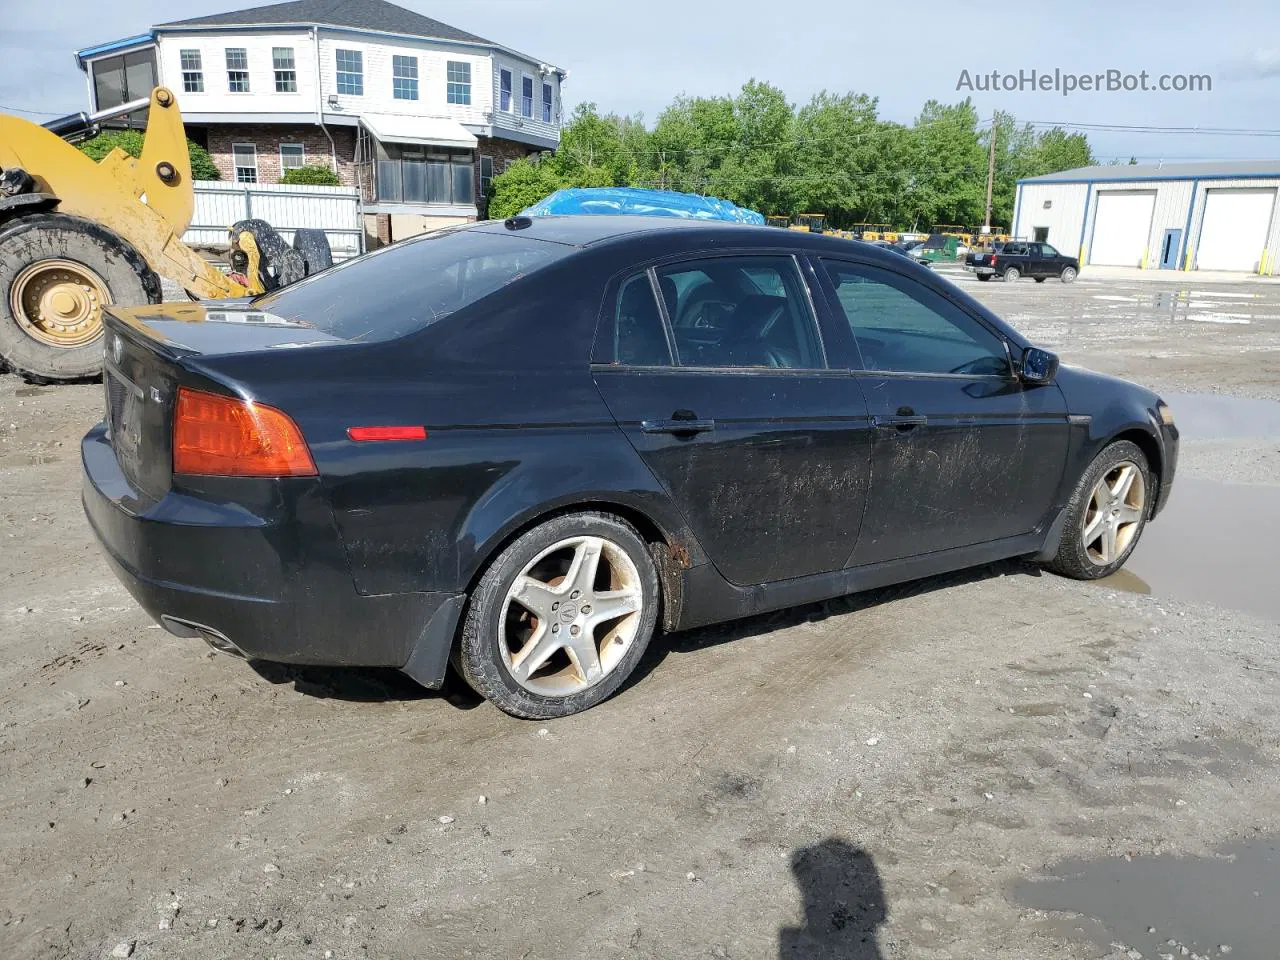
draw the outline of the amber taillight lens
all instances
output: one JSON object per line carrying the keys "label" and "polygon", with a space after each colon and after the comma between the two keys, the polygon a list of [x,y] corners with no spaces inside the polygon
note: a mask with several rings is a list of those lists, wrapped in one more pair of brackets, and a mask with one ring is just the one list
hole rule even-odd
{"label": "amber taillight lens", "polygon": [[317,472],[309,450],[296,424],[281,410],[249,401],[179,387],[173,423],[173,471],[178,474],[253,477],[315,476]]}

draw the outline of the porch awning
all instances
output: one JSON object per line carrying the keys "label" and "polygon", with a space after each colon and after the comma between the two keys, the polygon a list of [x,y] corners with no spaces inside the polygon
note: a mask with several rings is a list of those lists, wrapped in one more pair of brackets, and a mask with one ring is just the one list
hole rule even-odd
{"label": "porch awning", "polygon": [[379,142],[474,149],[479,141],[457,121],[445,118],[365,113],[361,115],[361,122]]}

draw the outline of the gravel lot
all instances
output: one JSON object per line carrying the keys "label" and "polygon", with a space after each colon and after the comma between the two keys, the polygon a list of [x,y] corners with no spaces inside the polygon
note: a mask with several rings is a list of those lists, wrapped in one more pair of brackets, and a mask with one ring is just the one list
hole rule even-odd
{"label": "gravel lot", "polygon": [[634,685],[587,715],[542,725],[512,720],[457,689],[430,695],[394,674],[251,666],[170,636],[151,624],[105,567],[79,510],[78,437],[100,416],[100,386],[37,388],[0,376],[0,819],[0,957],[285,958],[415,957],[592,958],[608,957],[1085,958],[1275,956],[1280,822],[1280,613],[1274,597],[1274,538],[1280,531],[1280,403],[1280,364],[1280,287],[1256,282],[1214,286],[1120,281],[986,284],[946,271],[1064,359],[1145,382],[1172,395],[1185,431],[1183,469],[1171,505],[1116,582],[1085,586],[1013,562],[655,641]]}

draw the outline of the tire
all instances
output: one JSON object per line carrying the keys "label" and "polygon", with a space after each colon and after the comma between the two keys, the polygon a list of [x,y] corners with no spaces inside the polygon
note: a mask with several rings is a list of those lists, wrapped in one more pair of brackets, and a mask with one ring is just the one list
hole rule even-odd
{"label": "tire", "polygon": [[1078,272],[1076,268],[1068,266],[1062,270],[1060,277],[1062,283],[1071,283],[1076,279]]}
{"label": "tire", "polygon": [[[125,306],[158,303],[161,299],[160,280],[134,248],[110,230],[88,220],[63,214],[40,213],[22,217],[0,229],[0,355],[13,371],[33,383],[43,384],[92,378],[101,375],[103,360],[101,309],[88,311],[74,331],[65,332],[67,345],[38,338],[35,332],[41,322],[20,306],[25,292],[40,288],[40,270],[57,271],[56,262],[63,261],[71,272],[79,272],[93,290],[93,303]],[[105,290],[105,298],[97,296],[97,289]],[[45,335],[56,341],[57,336],[46,331]]]}
{"label": "tire", "polygon": [[1041,277],[1036,277],[1034,279],[1036,283],[1044,283],[1046,279],[1047,278]]}
{"label": "tire", "polygon": [[327,269],[333,265],[332,249],[327,236],[323,230],[312,228],[300,228],[295,231],[292,247],[303,259],[306,276],[310,276]]}
{"label": "tire", "polygon": [[[472,591],[462,629],[456,663],[470,687],[508,714],[525,719],[553,719],[579,713],[607,699],[625,682],[644,652],[658,622],[661,594],[657,572],[645,542],[631,525],[614,516],[598,512],[581,512],[554,517],[522,534],[491,562]],[[577,596],[569,590],[582,582],[570,579],[582,543],[601,544],[600,577],[610,575],[611,598],[634,592],[640,609],[592,627],[584,617],[591,612],[587,601],[603,603],[601,579]],[[582,658],[571,653],[569,631],[581,629],[597,653],[599,674],[590,679],[578,666]],[[536,605],[556,614],[547,618],[555,635],[512,595],[518,580],[534,581]],[[520,656],[531,650],[535,668],[525,680],[516,679]],[[526,632],[530,638],[513,651],[508,638]],[[539,650],[557,646],[540,666]],[[558,579],[554,573],[568,566]]]}
{"label": "tire", "polygon": [[[1066,508],[1066,517],[1057,554],[1046,566],[1061,575],[1082,580],[1093,580],[1108,576],[1121,568],[1136,546],[1150,514],[1155,492],[1148,460],[1138,446],[1128,441],[1116,441],[1105,448],[1095,459],[1081,477]],[[1127,465],[1135,469],[1137,475],[1131,483],[1141,485],[1139,503],[1132,496],[1132,485],[1128,489],[1131,495],[1120,504],[1121,511],[1137,510],[1132,520],[1122,524],[1116,543],[1116,552],[1109,560],[1093,547],[1100,542],[1086,533],[1086,524],[1096,521],[1098,512],[1094,492],[1101,481]]]}
{"label": "tire", "polygon": [[265,220],[254,218],[236,222],[230,229],[230,234],[235,238],[245,231],[252,236],[259,252],[258,279],[264,290],[268,292],[287,286],[304,278],[306,273],[303,256],[287,244],[278,232]]}
{"label": "tire", "polygon": [[1003,278],[1005,282],[1015,282],[1020,278],[1021,274],[1018,268],[1014,267],[1008,267],[1003,274]]}
{"label": "tire", "polygon": [[981,282],[986,282],[990,281],[992,274],[978,274],[977,279]]}

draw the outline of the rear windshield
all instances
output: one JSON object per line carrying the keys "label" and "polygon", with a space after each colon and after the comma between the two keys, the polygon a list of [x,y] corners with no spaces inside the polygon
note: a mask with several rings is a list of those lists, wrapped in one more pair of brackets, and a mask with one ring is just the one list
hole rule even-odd
{"label": "rear windshield", "polygon": [[420,329],[572,253],[575,247],[503,233],[482,232],[463,228],[444,230],[420,236],[345,262],[287,288],[256,298],[254,307],[274,315],[302,323],[346,340],[371,342],[393,339]]}

